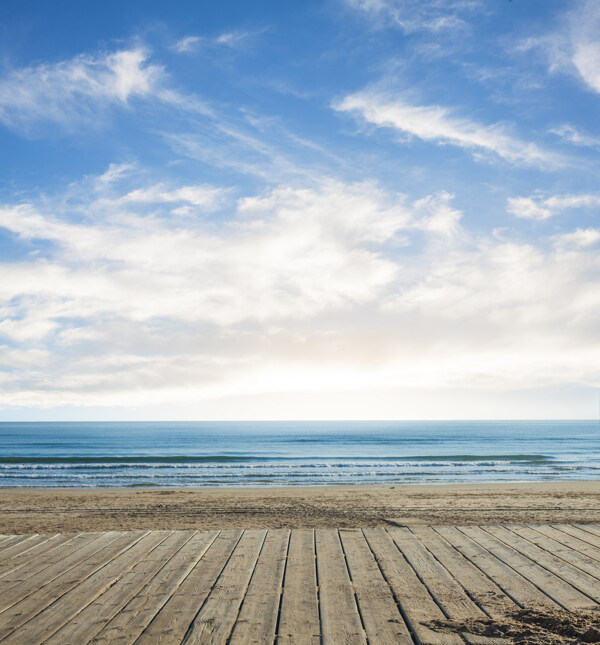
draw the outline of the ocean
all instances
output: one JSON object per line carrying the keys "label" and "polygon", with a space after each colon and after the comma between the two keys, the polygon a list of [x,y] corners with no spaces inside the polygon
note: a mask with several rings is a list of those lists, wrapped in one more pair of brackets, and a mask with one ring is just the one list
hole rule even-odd
{"label": "ocean", "polygon": [[106,422],[0,423],[0,487],[107,487],[282,486],[349,484],[398,484],[573,480],[592,480],[600,477],[600,424],[596,421],[453,421],[339,422]]}

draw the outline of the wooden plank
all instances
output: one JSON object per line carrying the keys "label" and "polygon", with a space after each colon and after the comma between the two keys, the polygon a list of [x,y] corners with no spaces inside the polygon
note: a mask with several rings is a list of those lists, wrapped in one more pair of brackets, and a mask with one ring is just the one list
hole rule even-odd
{"label": "wooden plank", "polygon": [[2,554],[8,549],[21,543],[26,542],[36,536],[36,534],[31,535],[18,535],[8,536],[0,545],[0,557],[2,557]]}
{"label": "wooden plank", "polygon": [[[202,532],[197,534],[176,553],[165,565],[142,589],[90,642],[107,644],[154,643],[181,642],[189,624],[199,606],[197,590],[205,581],[204,573],[210,576],[213,567],[219,567],[214,577],[216,578],[241,535],[241,531],[223,531],[219,532]],[[211,582],[206,595],[212,586]]]}
{"label": "wooden plank", "polygon": [[340,536],[345,554],[352,582],[354,587],[363,624],[369,643],[396,643],[408,645],[412,645],[413,641],[396,604],[394,597],[377,564],[361,530],[357,529],[345,529],[340,531]]}
{"label": "wooden plank", "polygon": [[473,539],[508,565],[541,590],[564,608],[570,610],[595,607],[596,603],[551,572],[517,550],[481,528],[477,527],[461,527],[461,531]]}
{"label": "wooden plank", "polygon": [[573,525],[597,537],[600,537],[600,526],[592,524],[576,524],[578,525]]}
{"label": "wooden plank", "polygon": [[[588,543],[577,538],[571,535],[558,530],[550,526],[530,526],[529,529],[550,539],[560,545],[558,549],[566,554],[570,554],[579,561],[584,570],[598,578],[596,572],[600,573],[600,549],[594,547]],[[588,570],[588,563],[592,567]]]}
{"label": "wooden plank", "polygon": [[542,607],[556,609],[559,605],[542,592],[525,578],[479,544],[460,531],[455,527],[434,527],[435,531],[443,537],[467,559],[483,572],[509,596],[522,607]]}
{"label": "wooden plank", "polygon": [[85,579],[140,540],[147,533],[137,532],[135,533],[125,533],[93,555],[56,578],[51,584],[46,584],[12,606],[3,613],[0,623],[0,638],[4,638],[18,627],[35,616],[44,609],[69,591],[82,583]]}
{"label": "wooden plank", "polygon": [[571,533],[574,529],[587,537],[584,539],[600,549],[600,535],[593,531],[593,527],[589,525],[561,525],[553,524],[554,527],[560,530]]}
{"label": "wooden plank", "polygon": [[464,640],[457,634],[445,634],[434,631],[431,626],[433,621],[443,620],[447,617],[433,600],[427,589],[418,578],[413,569],[398,550],[388,533],[383,529],[364,529],[364,534],[382,573],[393,593],[397,603],[401,609],[409,627],[416,636],[421,645],[464,645]]}
{"label": "wooden plank", "polygon": [[44,542],[38,544],[1,564],[0,565],[0,579],[17,570],[24,567],[31,567],[34,571],[39,569],[37,562],[41,556],[50,552],[62,544],[72,540],[72,536],[64,534],[56,534]]}
{"label": "wooden plank", "polygon": [[235,622],[244,596],[266,536],[266,531],[260,530],[246,530],[243,534],[213,588],[191,623],[183,641],[187,645],[218,643],[226,642]]}
{"label": "wooden plank", "polygon": [[280,603],[282,585],[290,534],[290,530],[269,530],[259,557],[229,641],[230,645],[243,645],[252,643],[259,645],[269,642],[274,642]]}
{"label": "wooden plank", "polygon": [[552,525],[550,528],[561,533],[574,537],[590,547],[594,552],[599,554],[600,558],[600,538],[597,537],[579,528],[572,525]]}
{"label": "wooden plank", "polygon": [[317,529],[316,534],[316,554],[319,590],[320,590],[319,602],[321,619],[322,641],[325,645],[329,643],[366,644],[366,639],[348,571],[338,532],[334,529]]}
{"label": "wooden plank", "polygon": [[195,535],[197,531],[165,531],[166,538],[144,556],[112,586],[88,605],[49,639],[44,643],[59,645],[66,642],[81,643],[88,642],[110,622],[149,582],[188,541]]}
{"label": "wooden plank", "polygon": [[27,539],[12,545],[4,550],[0,553],[0,563],[3,564],[9,561],[14,557],[16,557],[22,553],[25,553],[36,546],[45,542],[52,536],[46,535],[32,535]]}
{"label": "wooden plank", "polygon": [[422,526],[416,526],[409,529],[447,570],[454,578],[488,615],[497,618],[503,618],[509,613],[515,611],[519,608],[512,598],[505,594],[500,587],[441,536],[430,527]]}
{"label": "wooden plank", "polygon": [[123,533],[109,532],[85,536],[80,540],[74,539],[72,543],[66,543],[38,561],[35,567],[19,569],[8,574],[0,580],[0,588],[2,592],[0,599],[0,612],[6,610],[10,607],[69,571],[72,568],[80,564],[123,535]]}
{"label": "wooden plank", "polygon": [[88,605],[44,643],[47,645],[62,645],[66,643],[87,643],[133,598],[156,573],[162,569],[171,557],[175,554],[195,535],[195,531],[166,532],[166,539],[151,550],[133,566],[130,570],[125,572],[119,581]]}
{"label": "wooden plank", "polygon": [[126,573],[133,568],[136,563],[166,538],[170,532],[156,531],[146,534],[68,592],[58,598],[51,604],[5,638],[3,643],[17,645],[24,643],[31,645],[38,645],[61,628],[74,616],[91,603]]}
{"label": "wooden plank", "polygon": [[[439,563],[418,539],[412,534],[408,528],[387,529],[398,549],[402,552],[434,599],[439,604],[446,615],[452,620],[479,619],[487,618],[486,614],[477,606],[465,592],[464,588],[456,582],[443,566]],[[508,642],[504,639],[476,636],[463,632],[463,637],[470,643],[478,643],[499,644]]]}
{"label": "wooden plank", "polygon": [[484,615],[480,608],[467,596],[463,589],[434,558],[421,542],[406,528],[395,528],[387,530],[398,548],[404,555],[436,601],[442,608],[445,614],[453,619],[482,618]]}
{"label": "wooden plank", "polygon": [[291,534],[281,601],[281,609],[277,641],[278,645],[319,645],[321,641],[317,586],[315,550],[315,539],[314,530],[294,529]]}
{"label": "wooden plank", "polygon": [[[569,563],[562,557],[561,553],[573,560],[575,555],[567,549],[561,548],[562,545],[543,536],[537,539],[532,531],[534,538],[539,545],[522,536],[522,532],[529,535],[525,527],[521,528],[517,527],[512,531],[502,527],[486,527],[486,531],[520,553],[533,561],[579,591],[589,597],[586,601],[586,606],[592,607],[596,605],[600,599],[600,581]],[[552,550],[552,542],[557,545],[558,555],[555,555],[547,550],[545,546],[540,546],[545,544]],[[596,603],[589,603],[590,599],[595,599]]]}

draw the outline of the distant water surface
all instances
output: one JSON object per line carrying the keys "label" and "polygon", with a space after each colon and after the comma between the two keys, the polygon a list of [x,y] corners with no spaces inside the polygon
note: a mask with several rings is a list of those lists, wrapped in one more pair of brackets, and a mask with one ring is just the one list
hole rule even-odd
{"label": "distant water surface", "polygon": [[597,421],[341,422],[152,422],[0,423],[0,486],[7,487],[266,486],[392,483],[451,483],[562,480],[592,480],[600,477],[600,427]]}

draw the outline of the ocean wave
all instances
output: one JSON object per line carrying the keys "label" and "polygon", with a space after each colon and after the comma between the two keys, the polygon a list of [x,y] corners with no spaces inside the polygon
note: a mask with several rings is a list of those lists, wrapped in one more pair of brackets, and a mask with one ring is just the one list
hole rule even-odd
{"label": "ocean wave", "polygon": [[0,466],[19,465],[63,466],[74,465],[95,465],[99,467],[124,467],[142,465],[156,466],[157,465],[190,466],[198,464],[246,464],[287,462],[292,467],[334,467],[351,463],[365,466],[370,463],[423,464],[430,462],[434,465],[445,462],[454,465],[471,462],[491,465],[509,463],[540,464],[555,461],[554,457],[546,455],[505,454],[497,455],[432,455],[390,456],[340,456],[323,459],[311,457],[287,457],[275,456],[214,454],[210,455],[105,455],[91,456],[85,455],[64,457],[52,456],[39,457],[23,456],[10,456],[0,457]]}

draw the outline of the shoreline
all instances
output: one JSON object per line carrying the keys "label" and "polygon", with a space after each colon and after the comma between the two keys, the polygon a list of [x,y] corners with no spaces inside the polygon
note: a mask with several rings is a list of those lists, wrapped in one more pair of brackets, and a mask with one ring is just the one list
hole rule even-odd
{"label": "shoreline", "polygon": [[127,530],[263,528],[331,528],[388,526],[547,523],[600,523],[600,480],[540,482],[433,484],[359,484],[279,487],[117,488],[0,488],[0,534]]}

